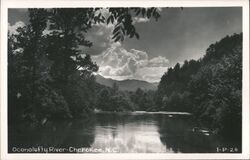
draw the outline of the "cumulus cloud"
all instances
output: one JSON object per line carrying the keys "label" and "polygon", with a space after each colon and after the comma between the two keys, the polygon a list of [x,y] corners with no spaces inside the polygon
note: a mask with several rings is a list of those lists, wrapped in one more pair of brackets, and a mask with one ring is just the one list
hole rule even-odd
{"label": "cumulus cloud", "polygon": [[85,38],[90,41],[93,42],[93,46],[89,48],[84,46],[79,46],[79,50],[80,50],[85,53],[91,54],[92,55],[96,55],[100,54],[105,50],[111,47],[112,47],[113,43],[114,43],[112,39],[112,32],[114,28],[114,25],[110,24],[109,25],[100,23],[102,24],[95,25],[90,29],[88,33],[87,33]]}
{"label": "cumulus cloud", "polygon": [[[85,53],[91,54],[92,55],[96,55],[100,54],[105,50],[113,46],[114,42],[112,38],[112,33],[114,29],[115,25],[115,23],[113,24],[109,23],[108,25],[105,23],[102,23],[98,24],[94,24],[93,26],[86,35],[86,39],[92,42],[93,42],[93,46],[90,48],[82,46],[79,47],[79,50],[81,50]],[[133,19],[133,23],[145,23],[151,21],[147,18],[141,17],[134,17]],[[99,11],[107,18],[109,14],[108,10],[107,9],[103,9]]]}
{"label": "cumulus cloud", "polygon": [[164,57],[160,56],[149,59],[148,55],[146,52],[134,49],[128,50],[124,49],[120,43],[113,43],[110,48],[106,49],[102,54],[94,56],[92,56],[93,60],[100,66],[99,70],[99,74],[103,75],[102,76],[111,78],[116,79],[137,79],[150,81],[152,82],[161,80],[160,79],[160,78],[167,69],[169,64],[169,60]]}
{"label": "cumulus cloud", "polygon": [[169,60],[164,57],[160,56],[156,57],[155,57],[149,60],[148,64],[150,65],[148,66],[155,67],[167,67],[169,64]]}
{"label": "cumulus cloud", "polygon": [[[126,50],[120,42],[114,42],[112,39],[112,33],[114,28],[114,24],[95,24],[91,29],[86,35],[86,39],[90,40],[94,45],[90,48],[81,46],[80,48],[83,53],[87,53],[92,55],[92,59],[99,65],[99,74],[107,78],[111,78],[119,80],[126,79],[137,79],[151,81],[159,81],[161,76],[163,75],[164,71],[166,71],[169,65],[169,60],[162,56],[154,57],[149,59],[148,53],[144,51],[134,49]],[[138,17],[133,19],[134,23],[146,23],[150,20],[148,18]],[[106,13],[108,11],[104,9],[102,12]]]}
{"label": "cumulus cloud", "polygon": [[17,29],[20,28],[24,27],[25,25],[25,23],[21,21],[16,22],[14,25],[10,25],[10,23],[8,23],[8,30],[11,35],[13,34],[15,34],[13,35],[18,34]]}
{"label": "cumulus cloud", "polygon": [[140,68],[136,73],[135,78],[136,76],[138,80],[139,79],[151,82],[159,82],[163,74],[167,71],[168,67],[142,67],[144,68]]}
{"label": "cumulus cloud", "polygon": [[151,21],[147,18],[139,17],[134,17],[133,20],[134,23],[145,23]]}

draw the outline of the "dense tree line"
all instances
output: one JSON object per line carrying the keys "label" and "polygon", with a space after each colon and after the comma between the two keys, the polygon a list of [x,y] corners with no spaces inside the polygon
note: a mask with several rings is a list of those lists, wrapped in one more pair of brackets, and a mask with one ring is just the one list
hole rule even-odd
{"label": "dense tree line", "polygon": [[235,34],[231,36],[227,36],[218,42],[209,46],[204,57],[196,61],[195,60],[185,61],[183,65],[177,64],[172,68],[169,68],[167,72],[162,76],[156,96],[157,104],[159,110],[174,111],[185,111],[193,113],[194,115],[209,127],[213,128],[217,132],[231,133],[236,137],[240,137],[241,123],[241,117],[242,83],[242,33],[240,34]]}
{"label": "dense tree line", "polygon": [[100,85],[97,84],[96,104],[95,105],[97,110],[108,111],[123,112],[123,111],[127,112],[128,111],[156,111],[156,107],[154,99],[155,93],[155,91],[149,90],[143,90],[139,87],[135,92],[129,91],[123,91],[119,90],[119,88],[115,82],[113,86],[114,87],[108,87]]}
{"label": "dense tree line", "polygon": [[134,110],[134,107],[129,98],[127,93],[126,92],[120,91],[116,83],[114,83],[112,88],[103,86],[96,90],[100,93],[97,93],[96,105],[96,109],[98,109],[104,111],[113,111],[117,112],[130,111]]}
{"label": "dense tree line", "polygon": [[[123,41],[125,36],[132,38],[135,37],[139,40],[139,36],[133,23],[133,17],[141,17],[154,18],[157,20],[160,16],[157,8],[107,8],[105,14],[101,8],[53,8],[51,9],[29,9],[29,23],[25,26],[17,29],[17,34],[8,33],[8,115],[9,123],[16,122],[22,120],[28,120],[34,122],[38,122],[47,119],[67,118],[74,117],[87,116],[94,110],[96,103],[96,86],[95,79],[93,72],[98,71],[98,67],[91,59],[90,55],[78,49],[79,45],[87,47],[91,47],[92,43],[85,38],[88,31],[93,25],[101,23],[106,24],[114,24],[113,37],[113,41]],[[119,99],[119,95],[113,99]],[[121,103],[127,103],[123,99]]]}

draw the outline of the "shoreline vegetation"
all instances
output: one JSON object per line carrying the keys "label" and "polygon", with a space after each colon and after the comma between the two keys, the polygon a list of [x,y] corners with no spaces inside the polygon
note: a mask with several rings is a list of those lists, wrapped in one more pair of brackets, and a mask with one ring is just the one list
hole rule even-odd
{"label": "shoreline vegetation", "polygon": [[192,115],[191,113],[185,112],[175,112],[159,111],[152,112],[144,111],[130,111],[120,112],[106,111],[98,110],[94,110],[94,113],[112,113],[127,114],[132,114],[136,115],[143,114],[155,114],[170,115]]}
{"label": "shoreline vegetation", "polygon": [[[242,109],[242,33],[224,37],[223,39],[209,46],[204,56],[198,60],[186,60],[182,65],[178,63],[173,67],[169,68],[162,77],[156,91],[146,91],[139,88],[134,92],[130,91],[121,91],[115,83],[112,87],[104,86],[96,83],[94,73],[98,71],[98,66],[87,53],[83,55],[76,49],[79,44],[91,47],[92,43],[86,40],[84,35],[79,35],[74,31],[81,28],[87,31],[92,25],[100,23],[114,24],[114,21],[128,28],[115,27],[113,41],[123,40],[124,36],[140,38],[133,25],[131,16],[123,16],[127,12],[128,8],[109,9],[110,16],[107,20],[100,14],[96,15],[97,10],[90,8],[85,10],[69,9],[53,9],[49,10],[41,9],[29,9],[30,24],[17,29],[17,34],[8,35],[8,123],[11,124],[18,122],[27,121],[31,123],[44,124],[48,120],[52,119],[89,118],[95,111],[95,109],[107,112],[128,112],[142,110],[146,112],[134,112],[137,114],[175,114],[179,112],[191,113],[197,119],[201,121],[209,128],[216,131],[216,133],[235,139],[241,139]],[[159,19],[159,15],[157,9],[133,8],[132,11],[144,17]],[[44,28],[49,28],[52,32],[47,35],[43,35]],[[78,24],[82,17],[89,17],[83,20],[87,24]],[[51,26],[46,26],[49,19]]]}

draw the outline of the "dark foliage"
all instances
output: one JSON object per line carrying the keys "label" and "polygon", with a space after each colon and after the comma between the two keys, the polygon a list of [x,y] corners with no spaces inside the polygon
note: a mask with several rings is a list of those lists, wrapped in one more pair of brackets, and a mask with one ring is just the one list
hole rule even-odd
{"label": "dark foliage", "polygon": [[[160,16],[156,8],[107,8],[108,13],[107,15],[102,12],[102,8],[53,8],[51,9],[29,9],[29,24],[22,28],[17,29],[18,34],[8,34],[8,118],[10,123],[26,120],[34,122],[44,122],[48,119],[69,118],[83,116],[87,116],[95,109],[97,95],[95,79],[93,72],[98,72],[98,66],[91,60],[91,56],[78,50],[79,45],[91,47],[92,43],[85,38],[88,31],[94,24],[104,23],[107,24],[111,23],[115,25],[113,36],[114,41],[122,41],[126,36],[131,38],[135,37],[139,40],[139,36],[133,24],[133,17],[145,17],[158,19]],[[103,109],[119,111],[122,110],[133,110],[129,101],[129,96],[122,92],[111,90],[110,96],[108,101],[112,106],[104,106]],[[102,98],[97,101],[102,103]],[[100,91],[101,95],[106,91]]]}
{"label": "dark foliage", "polygon": [[198,60],[185,61],[183,65],[176,64],[175,68],[170,68],[162,77],[159,85],[156,97],[159,110],[176,111],[185,111],[194,113],[194,115],[209,127],[213,129],[217,133],[229,133],[235,138],[240,138],[241,134],[241,116],[242,108],[241,110],[242,90],[242,34],[233,34],[235,35],[225,37],[220,41],[213,44],[208,48],[204,57]]}

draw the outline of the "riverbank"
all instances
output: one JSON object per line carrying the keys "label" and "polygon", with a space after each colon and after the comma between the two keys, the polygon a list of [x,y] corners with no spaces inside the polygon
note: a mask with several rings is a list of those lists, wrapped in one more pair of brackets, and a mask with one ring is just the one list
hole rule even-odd
{"label": "riverbank", "polygon": [[127,114],[131,114],[135,115],[140,114],[157,114],[172,115],[192,115],[192,113],[186,112],[175,112],[159,111],[155,112],[139,111],[130,111],[120,112],[112,111],[108,111],[94,110],[94,113],[116,113]]}

